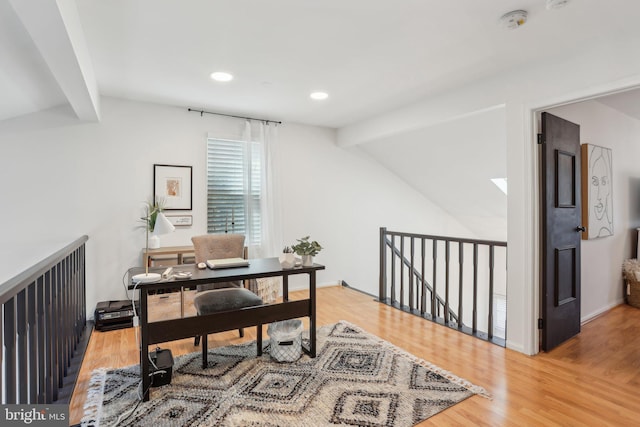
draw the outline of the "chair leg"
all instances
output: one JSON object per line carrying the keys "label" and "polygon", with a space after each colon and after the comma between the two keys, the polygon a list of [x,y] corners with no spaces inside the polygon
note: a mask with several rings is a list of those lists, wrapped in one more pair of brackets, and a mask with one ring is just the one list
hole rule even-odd
{"label": "chair leg", "polygon": [[206,369],[208,366],[207,356],[208,348],[208,337],[207,335],[203,335],[202,344],[202,369]]}
{"label": "chair leg", "polygon": [[256,333],[257,352],[257,356],[261,356],[262,354],[262,325],[258,323]]}
{"label": "chair leg", "polygon": [[201,338],[200,336],[196,336],[194,340],[194,346],[198,346],[200,342],[200,338]]}
{"label": "chair leg", "polygon": [[243,328],[240,328],[239,331],[239,335],[241,338],[244,337],[244,332]]}

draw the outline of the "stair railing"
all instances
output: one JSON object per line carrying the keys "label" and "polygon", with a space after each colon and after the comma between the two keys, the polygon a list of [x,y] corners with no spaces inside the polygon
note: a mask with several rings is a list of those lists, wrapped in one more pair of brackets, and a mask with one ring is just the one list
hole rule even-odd
{"label": "stair railing", "polygon": [[380,268],[379,301],[399,309],[494,343],[504,346],[506,334],[506,242],[449,237],[390,231],[383,227],[380,230]]}
{"label": "stair railing", "polygon": [[[0,320],[0,345],[4,348],[0,353],[0,404],[44,404],[69,402],[77,372],[71,372],[72,361],[82,360],[82,354],[78,354],[78,344],[85,333],[86,319],[85,257],[85,243],[89,237],[83,236],[20,274],[0,285],[0,303],[3,311]],[[66,389],[71,380],[71,391]]]}

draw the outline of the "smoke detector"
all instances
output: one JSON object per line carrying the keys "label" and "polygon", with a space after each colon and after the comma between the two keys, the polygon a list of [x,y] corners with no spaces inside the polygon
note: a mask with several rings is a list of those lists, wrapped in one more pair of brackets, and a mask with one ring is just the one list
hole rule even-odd
{"label": "smoke detector", "polygon": [[549,10],[555,9],[559,9],[567,5],[570,1],[571,0],[546,0],[546,9]]}
{"label": "smoke detector", "polygon": [[502,16],[499,21],[501,26],[506,29],[515,29],[525,24],[527,17],[528,13],[523,10],[517,10],[506,13]]}

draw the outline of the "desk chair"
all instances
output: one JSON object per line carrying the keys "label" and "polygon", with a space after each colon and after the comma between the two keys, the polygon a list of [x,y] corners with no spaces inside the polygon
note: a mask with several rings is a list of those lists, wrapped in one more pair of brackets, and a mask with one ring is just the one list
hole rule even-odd
{"label": "desk chair", "polygon": [[[231,282],[214,283],[197,286],[197,292],[201,293],[194,298],[194,305],[198,315],[202,315],[254,306],[263,304],[262,299],[250,291],[243,288],[242,281],[229,281]],[[191,237],[194,246],[195,258],[196,263],[205,262],[212,259],[232,258],[237,257],[246,258],[244,243],[244,234],[211,234]],[[203,367],[206,367],[206,356],[207,338],[205,334],[203,342]],[[200,336],[196,336],[194,342],[195,346],[199,345]],[[244,336],[243,328],[239,328],[240,337]],[[261,330],[261,324],[257,327]]]}

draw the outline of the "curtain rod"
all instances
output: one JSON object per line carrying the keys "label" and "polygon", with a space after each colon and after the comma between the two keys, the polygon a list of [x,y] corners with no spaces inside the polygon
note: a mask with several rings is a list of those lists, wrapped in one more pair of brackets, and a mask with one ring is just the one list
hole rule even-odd
{"label": "curtain rod", "polygon": [[199,112],[202,117],[204,114],[208,114],[217,115],[235,118],[250,120],[265,122],[267,123],[282,124],[282,122],[280,121],[271,120],[254,118],[234,115],[219,113],[206,111],[204,110],[197,110],[189,108],[188,109],[189,112]]}

